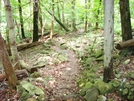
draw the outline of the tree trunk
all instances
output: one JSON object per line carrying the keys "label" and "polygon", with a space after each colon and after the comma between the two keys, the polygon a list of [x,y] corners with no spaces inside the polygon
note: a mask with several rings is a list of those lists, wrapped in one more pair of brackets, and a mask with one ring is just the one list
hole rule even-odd
{"label": "tree trunk", "polygon": [[[63,25],[65,24],[62,24],[54,15],[54,19],[60,24],[60,26],[67,32],[70,30]],[[47,10],[48,13],[52,16],[51,12],[50,12]]]}
{"label": "tree trunk", "polygon": [[[62,19],[61,21],[61,16],[60,5],[60,0],[57,0],[57,12],[58,18],[61,23]],[[62,29],[61,25],[60,28],[61,29]]]}
{"label": "tree trunk", "polygon": [[57,3],[57,10],[59,21],[61,21],[61,17],[60,10],[60,0],[58,0]]}
{"label": "tree trunk", "polygon": [[101,4],[102,0],[99,0],[99,4],[96,16],[96,22],[97,20],[96,25],[96,29],[98,29],[99,25],[99,17]]}
{"label": "tree trunk", "polygon": [[113,77],[114,79],[113,68],[113,48],[114,44],[113,46],[114,38],[114,0],[104,0],[104,75],[103,73],[104,79],[103,77],[104,82],[109,82]]}
{"label": "tree trunk", "polygon": [[134,48],[134,39],[130,39],[130,40],[125,41],[117,44],[116,47],[116,48],[120,50],[126,48],[132,47],[133,46]]}
{"label": "tree trunk", "polygon": [[[15,71],[15,75],[16,75],[18,80],[22,80],[24,78],[28,77],[28,73],[27,70],[23,69],[24,70],[19,70]],[[6,74],[2,73],[4,74],[0,74],[0,82],[4,81],[6,78],[7,80],[7,78]]]}
{"label": "tree trunk", "polygon": [[129,0],[120,0],[120,4],[119,2],[120,6],[120,10],[121,20],[122,36],[122,41],[126,41],[127,40],[132,39],[131,25],[130,14],[129,4]]}
{"label": "tree trunk", "polygon": [[51,40],[54,32],[54,0],[52,0],[52,15],[51,28],[50,38]]}
{"label": "tree trunk", "polygon": [[[42,10],[40,6],[41,5],[39,1],[39,19],[41,32],[42,37],[44,35],[44,31],[45,21],[43,24],[42,14]],[[38,36],[38,38],[39,38],[39,37]]]}
{"label": "tree trunk", "polygon": [[85,0],[85,11],[86,9],[85,14],[85,25],[84,32],[87,32],[87,28],[88,26],[87,21],[88,23],[87,19],[88,21],[87,17],[88,19],[87,14],[87,7],[88,9],[87,4],[88,3],[87,0]]}
{"label": "tree trunk", "polygon": [[[6,18],[9,31],[9,39],[10,43],[11,53],[13,58],[13,62],[14,64],[18,62],[19,58],[19,57],[16,44],[16,37],[14,29],[14,24],[12,16],[12,12],[10,2],[9,0],[4,0],[5,7],[6,13]],[[18,65],[18,69],[20,69],[19,63]]]}
{"label": "tree trunk", "polygon": [[22,13],[21,0],[18,0],[19,5],[19,9],[20,21],[21,29],[22,39],[23,39],[27,38],[25,37],[24,28],[23,18]]}
{"label": "tree trunk", "polygon": [[1,16],[2,18],[1,14],[2,10],[1,11],[2,7],[2,5],[1,7],[2,3],[1,0],[0,1],[0,32],[1,30]]}
{"label": "tree trunk", "polygon": [[7,53],[6,47],[4,43],[4,41],[1,35],[1,32],[0,34],[0,58],[2,58],[2,62],[4,69],[8,82],[10,90],[15,89],[18,81],[14,71],[13,68],[13,67],[9,58],[8,51]]}
{"label": "tree trunk", "polygon": [[72,0],[72,29],[73,31],[77,31],[75,18],[75,6],[76,0]]}
{"label": "tree trunk", "polygon": [[34,0],[33,10],[34,14],[33,19],[33,42],[39,41],[38,40],[38,0]]}
{"label": "tree trunk", "polygon": [[63,24],[65,24],[65,20],[64,11],[64,0],[63,0],[61,5],[62,9],[62,20]]}

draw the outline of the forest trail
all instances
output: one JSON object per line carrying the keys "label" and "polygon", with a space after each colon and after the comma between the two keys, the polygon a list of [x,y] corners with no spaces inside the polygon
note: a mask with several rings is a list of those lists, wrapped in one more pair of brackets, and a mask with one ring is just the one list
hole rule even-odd
{"label": "forest trail", "polygon": [[[41,76],[41,77],[38,78],[44,80],[44,82],[42,83],[35,79],[36,80],[32,80],[33,84],[34,84],[42,88],[46,94],[46,97],[47,101],[83,101],[83,98],[79,95],[79,91],[77,86],[76,81],[78,79],[80,72],[81,67],[79,65],[79,60],[77,55],[79,55],[76,53],[82,53],[82,52],[89,44],[89,40],[83,35],[82,34],[82,30],[68,35],[63,36],[59,36],[55,38],[53,38],[52,42],[48,41],[53,45],[48,46],[46,44],[35,47],[22,51],[21,52],[22,57],[25,61],[27,63],[33,65],[39,64],[40,62],[44,62],[47,64],[42,68],[41,68],[38,70]],[[44,52],[42,55],[42,51],[45,51],[45,55]],[[49,47],[50,49],[47,48]],[[44,47],[45,45],[45,49]]]}

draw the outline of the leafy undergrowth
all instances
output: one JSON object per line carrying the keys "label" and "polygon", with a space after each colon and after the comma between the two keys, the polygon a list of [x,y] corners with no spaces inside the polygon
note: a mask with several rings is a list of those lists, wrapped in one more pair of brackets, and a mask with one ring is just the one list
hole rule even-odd
{"label": "leafy undergrowth", "polygon": [[20,81],[20,83],[17,87],[17,91],[13,91],[11,94],[8,89],[7,81],[3,81],[0,85],[0,101],[8,101],[6,100],[13,101],[107,101],[120,101],[125,99],[128,100],[133,101],[134,93],[134,71],[133,73],[134,68],[133,64],[134,64],[134,56],[123,58],[117,54],[119,53],[115,48],[114,55],[114,65],[115,79],[111,80],[111,82],[107,83],[103,83],[103,35],[99,35],[90,33],[83,33],[79,30],[78,32],[62,36],[59,36],[53,39],[46,42],[42,45],[37,46],[20,52],[20,56],[24,61],[32,66],[39,66],[38,71],[31,74],[29,72],[29,77],[24,79]]}
{"label": "leafy undergrowth", "polygon": [[79,58],[81,59],[80,63],[84,69],[82,73],[82,74],[81,78],[77,80],[77,82],[79,86],[79,88],[81,88],[80,94],[86,99],[86,101],[124,101],[134,101],[134,63],[134,56],[132,56],[124,58],[116,54],[114,56],[114,65],[115,79],[112,80],[108,83],[103,82],[103,52],[100,48],[96,50],[96,47],[93,51],[90,46],[85,49],[84,55],[83,55]]}

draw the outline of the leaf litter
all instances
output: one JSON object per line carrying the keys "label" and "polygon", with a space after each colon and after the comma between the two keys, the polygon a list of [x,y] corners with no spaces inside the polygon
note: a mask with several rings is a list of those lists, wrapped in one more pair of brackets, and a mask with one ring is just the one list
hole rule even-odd
{"label": "leaf litter", "polygon": [[[79,57],[83,56],[87,50],[84,50],[88,47],[90,47],[90,49],[97,49],[95,50],[91,50],[97,52],[95,56],[97,57],[99,56],[97,51],[102,45],[103,40],[102,37],[91,34],[92,35],[83,34],[79,33],[75,33],[63,36],[60,36],[49,41],[43,45],[40,45],[20,52],[21,58],[27,63],[32,65],[33,66],[38,65],[42,65],[39,63],[45,63],[44,67],[38,69],[39,74],[38,76],[33,74],[29,77],[23,80],[30,82],[30,85],[34,85],[33,89],[37,87],[39,87],[45,93],[43,97],[41,96],[43,95],[34,94],[34,96],[24,96],[26,94],[28,95],[29,91],[32,94],[30,90],[25,92],[23,96],[18,93],[18,92],[14,91],[11,93],[9,92],[7,83],[8,82],[4,81],[0,84],[0,101],[8,101],[6,100],[15,101],[30,101],[29,98],[33,101],[85,101],[85,100],[80,94],[80,90],[78,87],[76,80],[81,76],[80,74],[83,69],[83,67],[79,64],[81,59]],[[127,76],[127,73],[133,80],[133,73],[130,72],[134,70],[134,65],[133,67],[134,61],[132,60],[134,60],[133,56],[130,58],[124,59],[124,61],[120,61],[116,66],[117,68],[115,72],[116,72],[116,77],[119,78],[127,78],[122,75],[124,72]],[[110,93],[112,94],[107,94],[107,99],[113,99],[113,101],[119,101],[120,99],[116,93]],[[95,74],[99,74],[100,78],[103,72],[102,68],[99,68],[97,73]],[[92,58],[90,64],[95,65],[93,64],[98,65],[98,62],[94,62],[94,58],[90,57]],[[129,82],[133,83],[131,79],[130,80],[128,76],[127,82]],[[89,97],[86,94],[85,98]],[[105,99],[105,96],[102,96],[103,99]],[[95,41],[95,38],[97,38],[97,41]],[[118,85],[118,82],[117,84],[115,83],[114,85]],[[86,53],[87,55],[91,53]],[[127,93],[127,89],[126,92],[124,93]],[[47,43],[52,43],[50,44]]]}

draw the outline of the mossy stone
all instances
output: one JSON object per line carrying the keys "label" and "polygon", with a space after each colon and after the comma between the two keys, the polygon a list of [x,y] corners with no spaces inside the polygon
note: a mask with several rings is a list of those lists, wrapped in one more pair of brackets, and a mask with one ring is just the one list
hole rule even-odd
{"label": "mossy stone", "polygon": [[97,101],[97,97],[99,96],[99,92],[97,88],[93,87],[89,89],[87,90],[89,91],[87,91],[85,96],[83,97],[87,100],[85,101]]}

